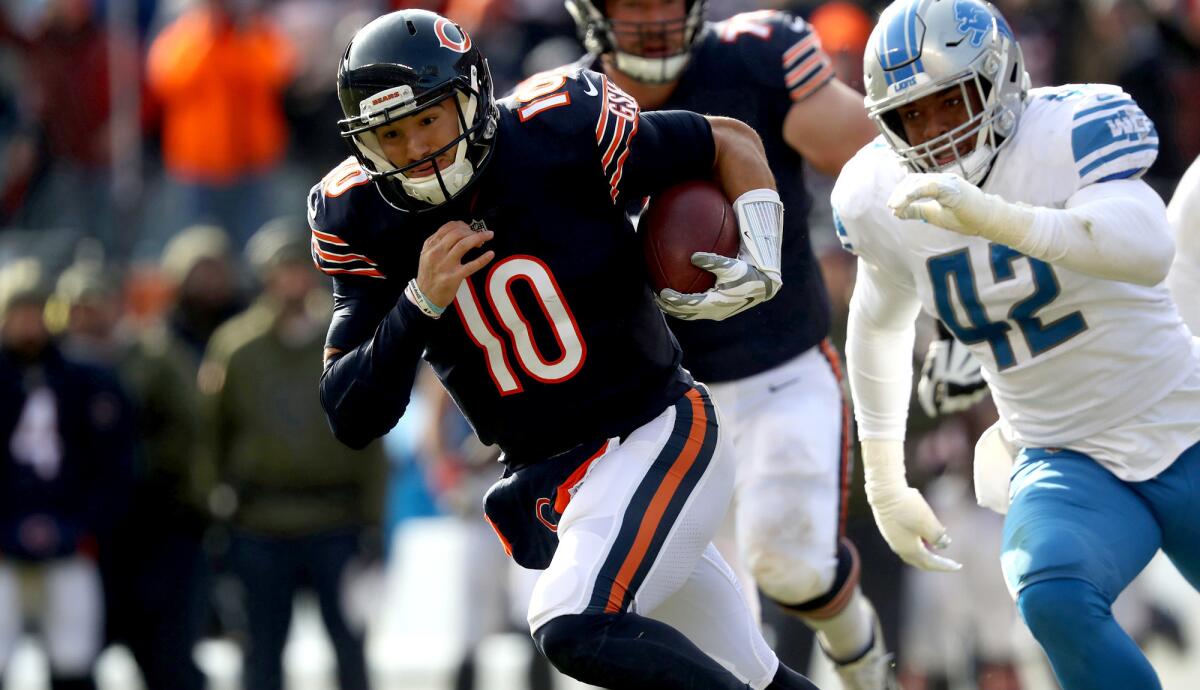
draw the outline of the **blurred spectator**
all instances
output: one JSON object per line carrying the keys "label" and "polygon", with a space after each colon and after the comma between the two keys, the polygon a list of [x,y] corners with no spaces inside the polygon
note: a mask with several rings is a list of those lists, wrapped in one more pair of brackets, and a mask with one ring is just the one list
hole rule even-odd
{"label": "blurred spectator", "polygon": [[128,405],[114,378],[107,371],[67,359],[50,337],[43,316],[48,290],[37,263],[19,260],[0,271],[0,670],[6,667],[28,613],[38,620],[43,645],[50,662],[51,690],[93,689],[92,666],[102,646],[104,616],[101,583],[96,561],[96,546],[114,520],[126,492],[134,439]]}
{"label": "blurred spectator", "polygon": [[[33,228],[70,228],[114,244],[114,209],[110,168],[112,160],[112,100],[110,96],[110,61],[115,60],[136,68],[136,47],[106,33],[103,16],[97,16],[93,0],[47,0],[36,28],[27,36],[13,31],[5,36],[20,45],[25,59],[25,74],[19,92],[27,119],[23,136],[36,155],[15,162],[32,178],[27,200],[14,222]],[[131,74],[133,85],[141,80]]]}
{"label": "blurred spectator", "polygon": [[286,114],[291,125],[290,162],[301,168],[296,174],[306,180],[320,178],[349,155],[350,150],[338,134],[336,123],[344,117],[335,89],[329,88],[329,74],[335,74],[346,46],[354,33],[376,15],[376,8],[364,8],[365,0],[344,0],[334,3],[323,0],[278,0],[273,9],[273,15],[292,44],[306,47],[296,55],[295,78],[286,93],[285,102]]}
{"label": "blurred spectator", "polygon": [[174,303],[167,316],[168,328],[184,345],[190,356],[193,371],[198,367],[210,337],[220,325],[245,307],[239,288],[235,263],[228,236],[220,227],[205,225],[199,225],[188,228],[173,238],[163,251],[162,268],[167,280],[175,288]]}
{"label": "blurred spectator", "polygon": [[262,11],[258,0],[206,0],[185,11],[154,40],[148,55],[148,83],[161,109],[163,158],[168,173],[184,189],[184,225],[204,219],[222,223],[241,244],[270,214],[272,174],[285,154],[288,134],[283,112],[283,92],[292,74],[292,48]]}
{"label": "blurred spectator", "polygon": [[205,680],[191,655],[204,624],[204,565],[201,547],[209,473],[199,465],[201,457],[195,450],[199,435],[194,371],[182,346],[162,325],[135,333],[122,323],[121,277],[95,262],[80,261],[65,271],[58,281],[55,298],[70,311],[62,348],[68,355],[114,369],[131,397],[136,414],[139,451],[130,505],[100,554],[108,605],[109,639],[126,643],[141,668],[147,690],[202,690]]}
{"label": "blurred spectator", "polygon": [[338,686],[343,690],[367,688],[362,631],[348,626],[341,601],[347,568],[362,555],[364,536],[372,534],[379,524],[385,463],[379,442],[358,453],[337,442],[328,428],[316,394],[329,307],[310,261],[308,228],[303,218],[283,218],[270,222],[251,239],[246,251],[264,285],[264,294],[252,307],[217,330],[213,337],[200,372],[200,386],[219,480],[231,498],[228,517],[232,533],[231,566],[244,587],[248,630],[244,686],[256,690],[279,690],[282,686],[282,655],[291,619],[293,595],[305,584],[314,589],[338,660]]}

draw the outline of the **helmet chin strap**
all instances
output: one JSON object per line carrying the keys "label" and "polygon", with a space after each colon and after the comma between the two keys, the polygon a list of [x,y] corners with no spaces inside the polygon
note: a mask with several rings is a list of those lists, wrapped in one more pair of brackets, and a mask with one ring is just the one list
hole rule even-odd
{"label": "helmet chin strap", "polygon": [[662,58],[647,58],[620,51],[614,51],[615,65],[617,69],[635,79],[644,83],[660,84],[673,81],[680,75],[690,59],[690,51],[675,55]]}

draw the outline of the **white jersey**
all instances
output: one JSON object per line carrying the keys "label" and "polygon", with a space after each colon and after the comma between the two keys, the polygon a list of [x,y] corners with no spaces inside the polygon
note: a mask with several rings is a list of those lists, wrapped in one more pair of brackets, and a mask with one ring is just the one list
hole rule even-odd
{"label": "white jersey", "polygon": [[[1197,366],[1189,336],[1164,285],[1148,287],[1096,278],[1042,262],[982,238],[961,235],[924,222],[896,219],[885,202],[908,170],[881,138],[861,150],[843,169],[832,196],[836,225],[844,245],[902,286],[911,288],[927,313],[942,320],[979,360],[1003,421],[1021,446],[1072,447],[1148,410],[1181,385]],[[1085,186],[1099,182],[1140,177],[1156,158],[1158,133],[1130,97],[1114,86],[1069,85],[1031,90],[1015,136],[998,157],[982,189],[1010,201],[1062,209],[1070,197]],[[1096,458],[1124,479],[1140,479],[1168,458],[1148,457],[1127,459]],[[1111,445],[1128,451],[1124,437]]]}
{"label": "white jersey", "polygon": [[1183,318],[1194,334],[1200,335],[1200,157],[1192,164],[1179,182],[1167,210],[1169,220],[1173,229],[1176,246],[1176,255],[1167,281]]}

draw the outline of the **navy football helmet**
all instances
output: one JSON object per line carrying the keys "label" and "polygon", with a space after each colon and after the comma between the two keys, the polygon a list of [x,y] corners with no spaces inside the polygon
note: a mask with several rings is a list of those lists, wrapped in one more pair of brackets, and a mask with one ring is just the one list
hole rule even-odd
{"label": "navy football helmet", "polygon": [[[488,65],[469,35],[450,19],[424,10],[402,10],[379,17],[357,32],[345,50],[337,75],[337,92],[345,117],[337,125],[358,161],[390,204],[402,210],[421,211],[433,208],[459,195],[483,169],[490,159],[498,118]],[[459,121],[459,136],[421,160],[399,167],[388,160],[374,131],[377,127],[414,114],[446,99],[453,99]],[[423,167],[456,146],[453,164],[420,177],[408,176],[408,171]]]}

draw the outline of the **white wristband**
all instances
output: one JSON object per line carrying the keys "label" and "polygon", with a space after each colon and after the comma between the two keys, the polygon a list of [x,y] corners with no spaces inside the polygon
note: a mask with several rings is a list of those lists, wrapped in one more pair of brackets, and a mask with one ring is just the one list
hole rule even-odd
{"label": "white wristband", "polygon": [[745,192],[734,201],[733,208],[738,221],[741,238],[741,246],[739,257],[776,278],[781,276],[781,252],[784,212],[784,207],[776,190],[762,188]]}
{"label": "white wristband", "polygon": [[440,307],[429,300],[419,287],[414,277],[408,283],[405,289],[405,296],[426,315],[437,320],[445,311],[446,307]]}

